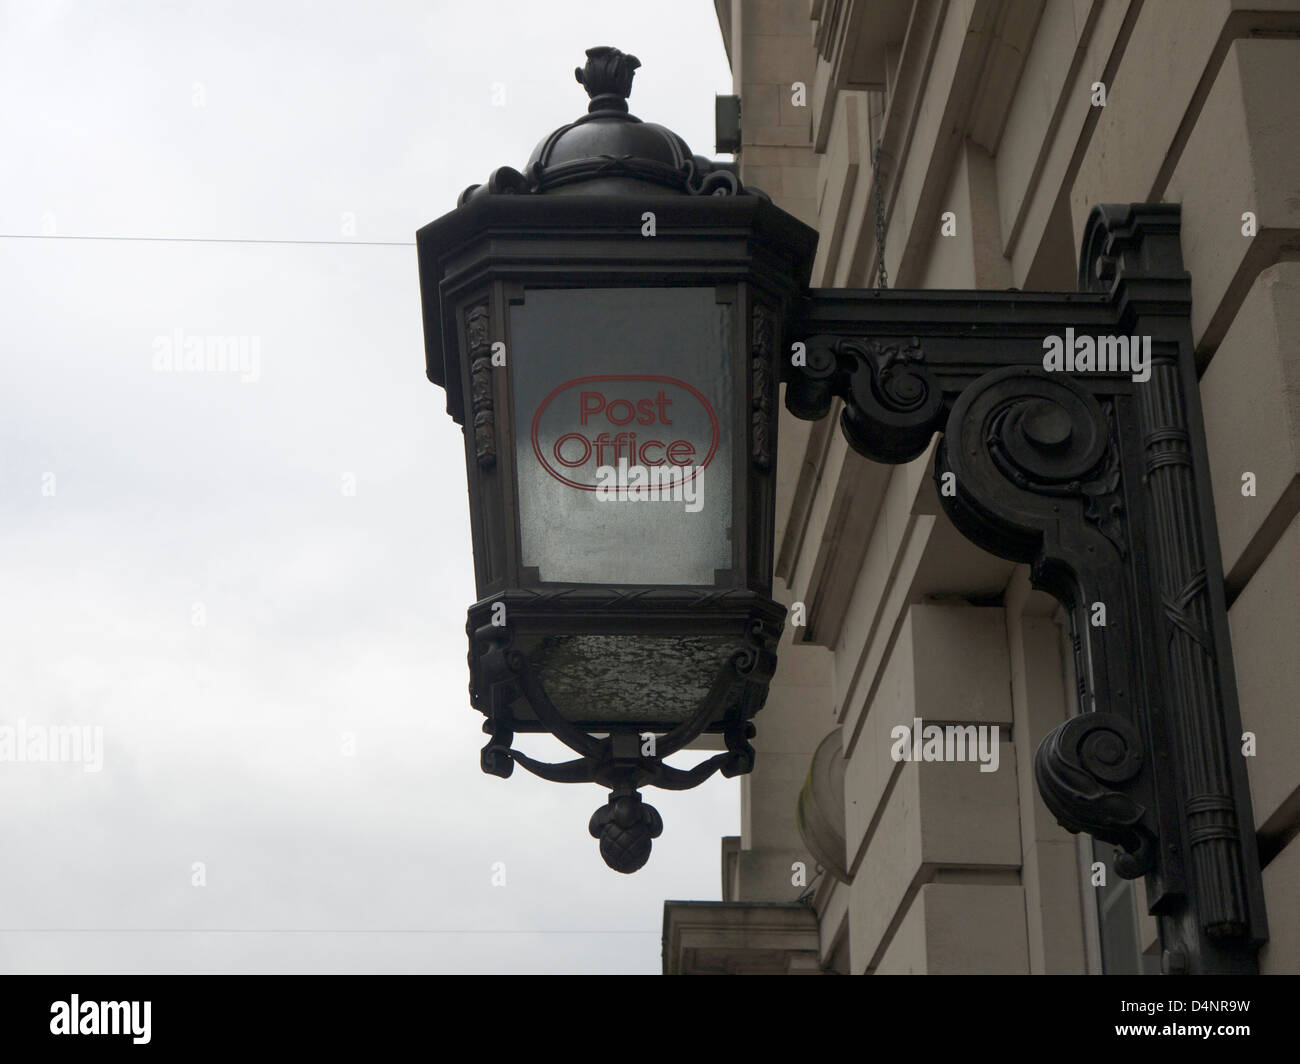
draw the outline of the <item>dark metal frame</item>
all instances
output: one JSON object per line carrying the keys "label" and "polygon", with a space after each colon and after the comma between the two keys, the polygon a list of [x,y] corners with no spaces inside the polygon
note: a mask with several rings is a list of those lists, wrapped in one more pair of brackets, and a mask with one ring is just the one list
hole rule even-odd
{"label": "dark metal frame", "polygon": [[[812,289],[789,327],[789,340],[806,344],[806,366],[785,362],[787,408],[799,418],[820,419],[842,399],[841,427],[851,447],[873,460],[894,463],[915,459],[942,432],[933,465],[943,508],[960,531],[989,553],[1031,565],[1032,582],[1060,600],[1070,616],[1080,712],[1045,738],[1034,759],[1040,795],[1063,826],[1121,846],[1116,872],[1129,879],[1145,874],[1149,909],[1159,920],[1166,972],[1251,972],[1267,930],[1247,775],[1238,750],[1241,730],[1190,325],[1190,281],[1182,266],[1176,204],[1094,207],[1082,244],[1078,294]],[[1140,383],[1124,372],[1062,373],[1043,370],[1044,339],[1069,327],[1078,335],[1151,336],[1151,378]],[[1106,605],[1106,625],[1090,624],[1092,605]]]}

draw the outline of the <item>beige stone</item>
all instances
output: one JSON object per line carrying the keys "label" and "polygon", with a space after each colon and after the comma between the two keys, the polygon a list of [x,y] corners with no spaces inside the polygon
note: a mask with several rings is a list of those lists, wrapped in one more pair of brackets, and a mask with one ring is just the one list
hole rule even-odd
{"label": "beige stone", "polygon": [[[910,896],[942,866],[983,867],[1012,870],[1019,868],[1020,854],[1016,825],[1014,772],[1015,756],[1010,744],[1003,743],[998,772],[982,773],[975,763],[903,762],[895,765],[895,779],[873,830],[857,849],[859,857],[850,889],[850,935],[853,970],[862,971],[874,964],[892,926],[901,919]],[[846,777],[846,803],[853,788],[851,777]],[[848,841],[851,857],[859,839]]]}
{"label": "beige stone", "polygon": [[[1097,118],[1089,102],[1090,87],[1104,68],[1123,27],[1128,5],[1121,3],[1094,3],[1086,19],[1075,17],[1068,28],[1063,22],[1054,23],[1055,44],[1034,45],[1028,57],[999,147],[997,169],[1000,220],[1004,230],[1005,253],[1011,261],[1013,284],[1021,286],[1038,258],[1044,240],[1051,240],[1051,223],[1058,212],[1069,216],[1069,194],[1080,160],[1080,153]],[[1051,17],[1063,17],[1062,5],[1047,4],[1038,31],[1043,34]],[[1073,229],[1068,238],[1072,259],[1078,244]]]}
{"label": "beige stone", "polygon": [[[1010,723],[1009,684],[1001,610],[966,607],[912,606],[904,620],[866,714],[866,721],[857,743],[850,749],[846,775],[846,833],[851,858],[866,837],[869,825],[880,812],[877,807],[897,773],[897,765],[890,759],[891,733],[899,725],[911,728],[916,717],[928,723],[958,722],[1006,725]],[[998,773],[1010,770],[1000,763]]]}
{"label": "beige stone", "polygon": [[922,886],[874,974],[990,975],[1028,973],[1023,890],[1016,885],[941,884],[932,883]]}
{"label": "beige stone", "polygon": [[1063,677],[1062,633],[1052,618],[1057,604],[1042,593],[1031,591],[1026,567],[1018,567],[1008,588],[1005,609],[1015,741],[1023,756],[1017,759],[1017,780],[1030,971],[1034,973],[1066,973],[1082,971],[1087,963],[1081,888],[1082,878],[1075,838],[1058,825],[1042,801],[1034,778],[1032,755],[1045,736],[1075,711]]}
{"label": "beige stone", "polygon": [[[1300,822],[1300,728],[1297,724],[1296,690],[1300,690],[1300,656],[1297,652],[1297,635],[1300,631],[1300,518],[1296,518],[1228,613],[1243,729],[1256,735],[1257,756],[1246,758],[1256,827],[1281,831]],[[1229,749],[1240,752],[1239,739]]]}
{"label": "beige stone", "polygon": [[1300,840],[1293,840],[1269,864],[1263,871],[1263,879],[1269,923],[1270,940],[1260,951],[1260,974],[1281,975],[1300,975],[1300,904],[1296,903],[1300,895]]}
{"label": "beige stone", "polygon": [[741,94],[742,120],[742,127],[753,126],[778,125],[780,120],[780,110],[778,88],[774,83],[748,83],[743,86]]}
{"label": "beige stone", "polygon": [[669,901],[664,903],[663,928],[663,974],[782,974],[819,972],[816,919],[812,911],[801,905],[750,905],[721,902]]}
{"label": "beige stone", "polygon": [[762,71],[761,80],[777,84],[787,90],[796,81],[802,81],[811,86],[814,54],[809,39],[793,35],[767,34],[751,34],[747,32],[743,34],[742,45],[746,64],[751,71]]}
{"label": "beige stone", "polygon": [[[1167,197],[1183,205],[1182,247],[1185,266],[1192,275],[1192,329],[1201,362],[1208,360],[1232,322],[1259,272],[1283,256],[1283,248],[1300,237],[1300,139],[1294,134],[1300,127],[1300,39],[1251,39],[1232,42],[1169,183]],[[1242,213],[1254,211],[1259,231],[1252,237],[1242,236]]]}
{"label": "beige stone", "polygon": [[[1259,275],[1200,384],[1223,564],[1230,589],[1239,590],[1256,570],[1300,506],[1300,262],[1277,263]],[[1255,496],[1242,494],[1244,473],[1255,474]]]}
{"label": "beige stone", "polygon": [[[1159,193],[1158,178],[1186,113],[1194,104],[1194,93],[1234,6],[1231,0],[1199,0],[1196,18],[1185,17],[1186,5],[1176,0],[1148,0],[1141,7],[1120,63],[1106,86],[1107,106],[1097,109],[1095,130],[1071,191],[1071,204],[1077,236],[1093,203],[1144,201]],[[1099,70],[1093,80],[1103,80]]]}

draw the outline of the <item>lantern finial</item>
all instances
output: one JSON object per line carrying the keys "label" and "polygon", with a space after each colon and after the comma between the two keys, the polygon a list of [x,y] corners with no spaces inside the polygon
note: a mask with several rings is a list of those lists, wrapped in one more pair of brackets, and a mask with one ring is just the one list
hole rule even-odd
{"label": "lantern finial", "polygon": [[586,50],[587,62],[584,68],[575,68],[575,79],[583,84],[591,100],[588,110],[591,114],[600,111],[628,112],[627,98],[630,94],[635,70],[641,65],[638,58],[610,46],[598,46]]}
{"label": "lantern finial", "polygon": [[650,855],[653,840],[663,832],[663,821],[658,811],[646,803],[635,789],[613,790],[609,801],[594,813],[589,824],[590,835],[600,840],[600,852],[607,865],[618,872],[630,874],[644,866]]}

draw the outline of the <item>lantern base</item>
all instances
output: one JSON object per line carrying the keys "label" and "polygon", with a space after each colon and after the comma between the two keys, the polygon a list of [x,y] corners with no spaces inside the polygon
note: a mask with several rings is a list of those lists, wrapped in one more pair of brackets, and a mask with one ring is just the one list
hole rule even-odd
{"label": "lantern base", "polygon": [[[602,856],[611,869],[627,874],[642,868],[649,857],[652,842],[664,828],[658,812],[643,802],[638,789],[649,785],[671,790],[691,789],[717,773],[730,777],[752,771],[754,760],[752,717],[763,704],[776,661],[774,650],[782,626],[769,618],[782,607],[759,598],[743,632],[741,647],[720,667],[708,691],[689,718],[675,726],[603,723],[600,737],[561,714],[545,691],[539,671],[526,652],[517,649],[515,623],[474,625],[477,616],[492,603],[478,603],[470,612],[472,674],[478,681],[471,689],[473,703],[488,715],[482,729],[491,737],[480,756],[484,772],[508,779],[517,763],[548,782],[596,782],[611,789],[610,800],[593,815],[588,830],[599,842]],[[580,756],[559,764],[539,761],[513,748],[516,727],[515,708],[525,703],[535,726],[544,727]],[[708,728],[722,732],[727,749],[686,770],[669,766],[664,759],[685,747]]]}

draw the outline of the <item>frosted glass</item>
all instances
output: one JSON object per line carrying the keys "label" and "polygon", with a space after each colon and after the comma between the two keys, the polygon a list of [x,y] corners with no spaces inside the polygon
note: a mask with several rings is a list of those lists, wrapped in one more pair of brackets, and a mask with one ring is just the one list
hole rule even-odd
{"label": "frosted glass", "polygon": [[[528,651],[530,661],[537,667],[548,695],[564,719],[583,724],[616,721],[681,723],[696,712],[729,659],[746,648],[742,640],[725,636],[664,636],[561,635],[521,641],[520,646]],[[740,691],[734,688],[717,712],[721,716],[736,703]],[[530,719],[533,715],[522,702],[513,708],[521,716]]]}
{"label": "frosted glass", "polygon": [[[727,428],[734,398],[730,367],[732,306],[718,303],[713,288],[642,288],[634,289],[534,289],[510,309],[510,349],[507,361],[512,375],[523,565],[537,567],[542,581],[607,584],[714,585],[714,570],[732,568],[732,442]],[[679,481],[671,497],[618,499],[600,498],[598,466],[616,470],[621,460],[635,490],[646,496],[636,466],[648,477],[668,473]]]}

